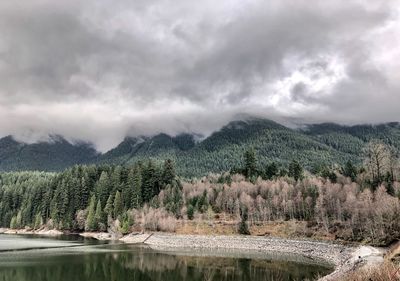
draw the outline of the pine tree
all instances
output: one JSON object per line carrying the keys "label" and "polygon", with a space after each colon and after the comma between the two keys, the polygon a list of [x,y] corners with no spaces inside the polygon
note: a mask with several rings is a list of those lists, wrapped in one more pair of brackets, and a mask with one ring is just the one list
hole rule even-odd
{"label": "pine tree", "polygon": [[13,229],[17,229],[17,221],[16,223],[17,219],[16,216],[13,216],[10,223],[10,228]]}
{"label": "pine tree", "polygon": [[85,209],[88,203],[90,195],[89,182],[88,176],[81,178],[81,194],[80,199],[78,203],[78,208],[81,210]]}
{"label": "pine tree", "polygon": [[35,217],[34,228],[35,230],[39,229],[43,224],[43,220],[41,215],[39,212],[38,215],[37,213]]}
{"label": "pine tree", "polygon": [[192,204],[189,204],[187,208],[187,216],[189,220],[193,220],[194,216],[194,208]]}
{"label": "pine tree", "polygon": [[347,161],[343,169],[342,170],[343,175],[350,178],[354,182],[356,180],[357,176],[357,168],[353,165],[351,161]]}
{"label": "pine tree", "polygon": [[142,177],[140,167],[141,166],[137,165],[132,169],[131,169],[129,174],[128,176],[128,180],[132,189],[131,206],[133,208],[137,209],[141,207],[142,203]]}
{"label": "pine tree", "polygon": [[277,176],[278,176],[279,172],[278,166],[277,166],[275,162],[273,162],[266,166],[265,173],[265,178],[268,179],[272,179]]}
{"label": "pine tree", "polygon": [[290,163],[289,167],[289,171],[288,175],[293,178],[297,181],[303,177],[303,168],[298,161],[294,160]]}
{"label": "pine tree", "polygon": [[104,217],[103,212],[101,207],[101,203],[100,200],[98,200],[95,213],[95,220],[97,223],[97,227],[95,228],[100,229],[100,225],[103,224],[105,223],[103,223],[104,221]]}
{"label": "pine tree", "polygon": [[174,164],[172,160],[171,159],[167,159],[164,163],[163,173],[162,176],[162,180],[165,186],[166,185],[171,185],[175,179],[176,176]]}
{"label": "pine tree", "polygon": [[256,154],[254,148],[250,148],[245,152],[244,157],[245,161],[244,174],[248,179],[257,175],[257,161]]}
{"label": "pine tree", "polygon": [[97,183],[96,184],[96,194],[99,200],[104,203],[107,199],[111,190],[110,178],[109,177],[108,173],[105,171],[103,171]]}
{"label": "pine tree", "polygon": [[158,192],[156,193],[156,169],[154,163],[151,161],[149,161],[147,166],[143,169],[143,173],[142,180],[143,178],[142,189],[142,198],[144,202],[149,202],[153,197],[156,194],[158,194]]}
{"label": "pine tree", "polygon": [[106,207],[105,205],[104,211],[107,215],[107,216],[112,218],[113,216],[113,196],[110,194],[107,200]]}
{"label": "pine tree", "polygon": [[110,192],[114,193],[118,190],[120,191],[122,188],[122,183],[121,179],[122,173],[122,167],[120,166],[116,166],[114,169],[114,170],[111,175],[111,180],[112,191]]}
{"label": "pine tree", "polygon": [[96,231],[98,223],[96,219],[96,199],[95,195],[93,195],[90,200],[90,202],[88,210],[88,214],[86,222],[85,229],[87,231]]}
{"label": "pine tree", "polygon": [[23,227],[22,222],[22,214],[21,210],[19,211],[18,211],[16,219],[16,228],[21,228]]}
{"label": "pine tree", "polygon": [[118,191],[117,191],[115,196],[114,203],[114,218],[116,218],[121,215],[122,215],[123,210],[123,206],[120,192]]}

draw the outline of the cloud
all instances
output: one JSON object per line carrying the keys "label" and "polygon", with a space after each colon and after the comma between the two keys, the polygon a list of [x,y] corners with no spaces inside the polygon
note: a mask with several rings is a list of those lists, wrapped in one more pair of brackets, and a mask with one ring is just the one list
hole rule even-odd
{"label": "cloud", "polygon": [[307,0],[267,1],[254,0],[212,1],[161,0],[157,1],[113,1],[109,0],[67,1],[33,0],[23,5],[9,2],[0,3],[0,136],[13,134],[26,141],[35,141],[49,134],[61,134],[72,140],[92,141],[100,151],[104,151],[116,145],[126,135],[191,132],[208,134],[241,113],[256,114],[272,118],[299,118],[307,122],[332,121],[346,123],[400,121],[397,106],[400,102],[400,50],[400,5],[395,1],[328,0],[310,4]]}

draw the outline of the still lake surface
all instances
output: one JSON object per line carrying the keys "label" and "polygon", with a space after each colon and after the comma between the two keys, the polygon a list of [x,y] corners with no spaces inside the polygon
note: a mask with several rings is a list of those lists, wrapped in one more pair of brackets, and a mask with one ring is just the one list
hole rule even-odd
{"label": "still lake surface", "polygon": [[65,236],[57,238],[52,238],[22,235],[0,235],[0,281],[185,281],[285,281],[312,279],[329,273],[333,269],[326,266],[276,258],[242,256],[226,254],[208,255],[204,253],[200,254],[195,250],[187,252],[167,252],[157,251],[143,245],[130,245],[119,243],[100,242],[92,239],[85,239],[74,236]]}

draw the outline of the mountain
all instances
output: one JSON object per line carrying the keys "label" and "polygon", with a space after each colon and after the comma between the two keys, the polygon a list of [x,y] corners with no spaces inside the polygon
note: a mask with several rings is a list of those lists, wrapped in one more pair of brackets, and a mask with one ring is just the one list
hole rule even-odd
{"label": "mountain", "polygon": [[117,147],[101,155],[97,155],[93,148],[87,144],[71,144],[61,138],[49,143],[27,144],[22,144],[9,137],[0,140],[0,170],[21,170],[25,169],[54,170],[60,170],[71,165],[79,163],[114,164],[130,165],[150,158],[159,161],[169,158],[175,161],[178,172],[185,176],[200,176],[208,173],[225,171],[241,164],[243,154],[250,146],[255,148],[259,156],[259,162],[263,165],[275,160],[285,166],[293,159],[297,159],[309,169],[321,164],[343,164],[349,160],[359,164],[362,159],[362,149],[367,142],[372,139],[378,139],[400,150],[400,123],[390,123],[378,125],[367,125],[345,126],[329,123],[308,125],[297,129],[289,128],[270,120],[257,118],[248,118],[244,120],[233,121],[201,141],[198,135],[184,134],[176,136],[170,136],[166,134],[160,134],[150,137],[146,136],[125,138]]}
{"label": "mountain", "polygon": [[[306,126],[300,129],[291,129],[268,119],[248,118],[247,120],[233,121],[200,142],[196,142],[194,136],[188,135],[173,137],[162,134],[149,138],[141,138],[140,143],[135,142],[132,146],[132,139],[127,139],[116,148],[101,156],[101,162],[130,164],[150,158],[161,160],[168,158],[175,160],[177,168],[181,175],[190,176],[204,175],[209,172],[216,172],[227,171],[233,167],[241,165],[243,153],[251,146],[258,152],[260,164],[264,165],[272,161],[286,165],[293,159],[297,159],[309,169],[322,164],[343,164],[349,160],[359,164],[362,160],[362,149],[367,142],[372,139],[380,139],[384,142],[393,146],[400,150],[400,126],[397,122],[379,125],[368,125],[346,126],[334,124],[315,124]],[[177,139],[184,139],[185,147],[177,144]],[[131,147],[128,153],[123,153],[122,147]],[[112,157],[118,151],[119,158]]]}
{"label": "mountain", "polygon": [[98,156],[98,154],[91,144],[83,143],[72,144],[60,136],[51,136],[50,141],[31,144],[22,143],[17,141],[11,136],[7,136],[7,137],[0,139],[0,171],[7,171],[30,170],[56,171],[60,171],[75,164],[79,164],[93,162]]}

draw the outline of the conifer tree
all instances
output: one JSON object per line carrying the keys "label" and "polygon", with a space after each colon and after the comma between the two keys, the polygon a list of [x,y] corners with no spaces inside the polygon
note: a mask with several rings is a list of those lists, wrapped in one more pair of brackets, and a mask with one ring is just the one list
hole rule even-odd
{"label": "conifer tree", "polygon": [[104,221],[103,210],[102,212],[101,204],[100,200],[98,200],[95,213],[95,222],[98,224],[97,229],[99,229],[100,223],[101,225]]}
{"label": "conifer tree", "polygon": [[167,159],[164,163],[163,173],[162,176],[162,180],[165,186],[166,185],[171,185],[176,176],[176,174],[174,164],[172,160],[171,159]]}
{"label": "conifer tree", "polygon": [[266,166],[265,173],[265,178],[268,179],[272,179],[277,176],[278,176],[279,172],[278,166],[277,166],[275,162],[273,162]]}
{"label": "conifer tree", "polygon": [[118,191],[117,190],[114,200],[114,218],[118,218],[118,216],[122,215],[123,210],[123,206],[120,192]]}
{"label": "conifer tree", "polygon": [[142,177],[140,167],[139,165],[135,165],[135,166],[132,170],[131,168],[128,178],[128,180],[130,184],[132,189],[131,206],[131,207],[136,209],[141,207],[142,203]]}
{"label": "conifer tree", "polygon": [[347,161],[343,169],[342,170],[343,175],[350,178],[354,182],[356,180],[357,174],[357,168],[353,165],[351,161]]}
{"label": "conifer tree", "polygon": [[96,194],[100,201],[104,203],[105,202],[106,202],[110,192],[110,179],[108,173],[105,171],[103,171],[97,183],[96,184]]}
{"label": "conifer tree", "polygon": [[244,170],[244,174],[248,179],[257,175],[257,161],[256,154],[254,148],[250,148],[245,152],[244,156],[245,164]]}
{"label": "conifer tree", "polygon": [[294,160],[289,164],[289,171],[288,175],[293,178],[297,181],[303,177],[303,168],[298,161]]}
{"label": "conifer tree", "polygon": [[107,215],[107,216],[112,218],[113,216],[114,209],[113,208],[113,196],[110,194],[107,200],[106,207],[105,205],[104,211]]}
{"label": "conifer tree", "polygon": [[86,222],[85,229],[87,231],[96,231],[97,229],[98,222],[96,220],[96,199],[95,195],[93,195],[90,200],[90,202],[88,210],[88,214]]}
{"label": "conifer tree", "polygon": [[142,187],[142,198],[144,202],[149,202],[153,197],[156,193],[155,194],[156,184],[156,169],[154,164],[150,159],[147,165],[143,170],[143,174],[142,179],[143,180]]}

